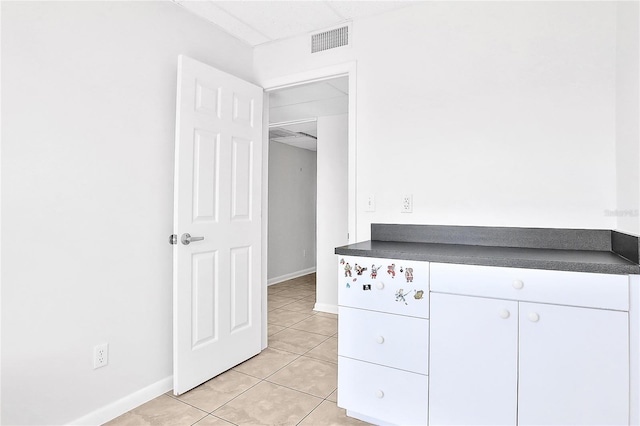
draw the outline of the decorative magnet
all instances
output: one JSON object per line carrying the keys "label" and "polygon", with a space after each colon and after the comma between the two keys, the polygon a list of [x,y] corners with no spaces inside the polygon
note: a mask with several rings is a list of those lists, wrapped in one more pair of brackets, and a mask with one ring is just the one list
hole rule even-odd
{"label": "decorative magnet", "polygon": [[345,263],[344,257],[343,259],[342,257],[339,263],[342,265],[346,264]]}
{"label": "decorative magnet", "polygon": [[400,271],[399,269],[400,273],[401,273],[405,272],[403,270],[403,268],[404,267],[400,266]]}
{"label": "decorative magnet", "polygon": [[424,293],[424,291],[422,290],[414,290],[415,294],[414,295],[414,299],[419,300],[419,299],[423,299]]}
{"label": "decorative magnet", "polygon": [[352,277],[351,270],[352,269],[348,262],[344,265],[345,277]]}
{"label": "decorative magnet", "polygon": [[346,283],[346,287],[347,289],[351,288],[351,285],[348,283]]}
{"label": "decorative magnet", "polygon": [[364,285],[363,286],[363,290],[371,290],[371,284],[366,284]]}
{"label": "decorative magnet", "polygon": [[355,268],[357,275],[362,275],[363,272],[367,270],[367,268],[365,267],[363,267],[357,264],[355,264]]}
{"label": "decorative magnet", "polygon": [[396,302],[404,302],[406,306],[407,305],[408,305],[405,298],[409,293],[403,293],[403,289],[399,289],[395,294],[395,298]]}
{"label": "decorative magnet", "polygon": [[376,267],[374,263],[371,267],[371,271],[370,275],[372,279],[376,279],[377,275],[377,271],[381,268],[381,265],[377,267]]}
{"label": "decorative magnet", "polygon": [[409,268],[409,267],[405,269],[405,276],[407,283],[409,283],[413,282],[413,268]]}
{"label": "decorative magnet", "polygon": [[387,273],[393,278],[395,278],[395,264],[392,264],[388,266]]}

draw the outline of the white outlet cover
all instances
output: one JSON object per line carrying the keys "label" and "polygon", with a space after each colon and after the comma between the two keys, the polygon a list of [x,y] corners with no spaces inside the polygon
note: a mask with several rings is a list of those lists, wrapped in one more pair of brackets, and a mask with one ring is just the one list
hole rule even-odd
{"label": "white outlet cover", "polygon": [[406,194],[402,196],[401,203],[401,212],[404,213],[412,213],[413,207],[413,203],[412,194]]}
{"label": "white outlet cover", "polygon": [[108,343],[104,343],[94,347],[94,370],[105,366],[108,364]]}

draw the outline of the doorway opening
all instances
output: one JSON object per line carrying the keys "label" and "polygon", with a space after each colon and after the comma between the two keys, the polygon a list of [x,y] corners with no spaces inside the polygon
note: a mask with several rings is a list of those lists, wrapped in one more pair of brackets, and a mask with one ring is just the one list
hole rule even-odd
{"label": "doorway opening", "polygon": [[[327,273],[327,264],[333,265],[333,248],[348,243],[348,148],[349,76],[343,76],[284,88],[269,92],[269,118],[267,284],[272,285],[300,277],[315,280],[314,310],[336,313],[332,303],[323,303],[322,295],[333,282],[333,272]],[[276,305],[275,301],[267,308],[272,311]],[[284,302],[278,298],[277,304]]]}

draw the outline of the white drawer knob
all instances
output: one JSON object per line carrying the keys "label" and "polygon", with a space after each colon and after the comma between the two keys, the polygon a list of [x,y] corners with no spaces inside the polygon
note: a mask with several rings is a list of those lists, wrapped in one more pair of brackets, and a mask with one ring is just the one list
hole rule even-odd
{"label": "white drawer knob", "polygon": [[524,285],[523,281],[519,280],[514,280],[512,284],[513,288],[518,289],[518,290],[522,289]]}
{"label": "white drawer knob", "polygon": [[529,320],[533,322],[538,322],[540,318],[539,314],[535,312],[530,312],[528,316]]}
{"label": "white drawer knob", "polygon": [[379,282],[376,284],[376,288],[380,290],[382,290],[384,288],[384,284],[383,282]]}
{"label": "white drawer knob", "polygon": [[501,309],[499,313],[500,318],[504,319],[508,319],[510,316],[510,312],[506,309]]}
{"label": "white drawer knob", "polygon": [[378,390],[375,392],[375,396],[380,399],[384,397],[384,392],[382,390]]}
{"label": "white drawer knob", "polygon": [[376,341],[379,344],[383,344],[385,340],[383,336],[377,336]]}

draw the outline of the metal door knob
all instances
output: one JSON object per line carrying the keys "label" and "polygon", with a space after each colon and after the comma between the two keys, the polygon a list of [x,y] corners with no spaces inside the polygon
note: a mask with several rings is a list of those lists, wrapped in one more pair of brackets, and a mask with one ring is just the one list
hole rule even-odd
{"label": "metal door knob", "polygon": [[204,240],[204,237],[192,237],[189,233],[185,233],[181,236],[181,240],[182,244],[187,245],[191,243],[192,242]]}

